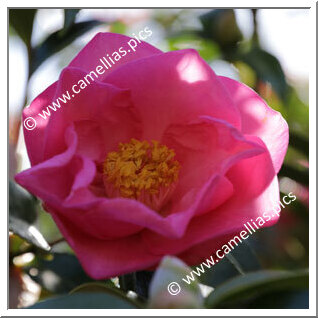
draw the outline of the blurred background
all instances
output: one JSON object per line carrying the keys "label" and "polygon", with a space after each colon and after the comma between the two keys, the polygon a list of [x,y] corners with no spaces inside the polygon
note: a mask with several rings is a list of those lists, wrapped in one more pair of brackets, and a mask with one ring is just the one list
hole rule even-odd
{"label": "blurred background", "polygon": [[[290,144],[284,164],[279,174],[281,196],[292,191],[298,199],[283,210],[279,224],[256,233],[247,243],[231,253],[236,262],[226,259],[215,266],[200,282],[215,287],[223,281],[245,272],[263,269],[299,271],[308,268],[308,227],[309,125],[308,86],[309,76],[309,10],[297,9],[132,9],[89,9],[77,10],[47,9],[9,9],[9,138],[10,200],[9,204],[10,250],[9,258],[10,266],[10,309],[28,306],[53,295],[67,293],[75,287],[91,280],[83,271],[72,251],[63,239],[51,218],[42,208],[39,201],[16,184],[12,178],[16,173],[29,167],[21,126],[21,112],[34,98],[57,79],[61,71],[97,32],[114,32],[131,36],[148,26],[153,33],[146,41],[164,51],[193,48],[208,62],[216,73],[244,82],[260,94],[272,108],[279,111],[287,121],[290,129]],[[262,295],[262,302],[258,295],[221,304],[222,308],[269,308],[306,308],[308,304],[308,292],[302,280],[307,279],[302,273],[299,279],[286,285],[284,290],[277,290],[278,283],[270,285],[274,288]],[[107,282],[116,286],[116,278]]]}

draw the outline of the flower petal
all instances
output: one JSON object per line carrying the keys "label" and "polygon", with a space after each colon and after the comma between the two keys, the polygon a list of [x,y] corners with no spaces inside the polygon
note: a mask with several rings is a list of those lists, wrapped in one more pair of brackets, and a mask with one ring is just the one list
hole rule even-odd
{"label": "flower petal", "polygon": [[139,113],[143,129],[143,139],[149,140],[154,139],[160,141],[167,127],[172,124],[178,124],[186,122],[200,115],[207,115],[224,120],[238,129],[240,128],[240,116],[236,107],[229,95],[212,70],[198,54],[195,50],[180,50],[156,55],[138,60],[124,65],[113,72],[105,78],[105,82],[124,89],[130,89],[132,101]]}
{"label": "flower petal", "polygon": [[[48,118],[49,122],[46,128],[43,153],[44,159],[47,159],[61,152],[65,149],[64,134],[68,126],[74,123],[78,136],[78,142],[79,152],[94,160],[101,161],[105,158],[107,153],[117,147],[118,143],[140,135],[140,125],[138,122],[138,117],[130,99],[130,94],[128,90],[124,90],[96,80],[89,85],[73,98],[70,99],[66,104],[60,103],[61,107],[55,112],[51,110],[52,115]],[[62,71],[52,102],[67,91],[71,92],[71,87],[85,76],[84,72],[78,69],[68,67]],[[44,110],[47,105],[43,105]]]}
{"label": "flower petal", "polygon": [[94,279],[104,279],[128,273],[158,264],[160,258],[149,253],[145,247],[139,235],[135,235],[127,236],[121,239],[113,240],[101,240],[89,235],[83,235],[81,228],[77,227],[62,216],[61,213],[57,213],[54,209],[48,207],[50,212],[52,215],[54,220],[72,248],[75,252],[80,262],[87,273]]}
{"label": "flower petal", "polygon": [[[244,223],[260,216],[265,212],[270,211],[279,200],[279,191],[277,178],[268,151],[258,155],[242,160],[235,164],[229,171],[226,176],[232,184],[234,188],[234,195],[222,205],[206,214],[198,216],[192,219],[183,237],[179,239],[172,240],[166,237],[146,231],[142,233],[148,246],[149,250],[157,255],[174,254],[180,253],[186,249],[210,239],[221,240],[225,236],[233,233],[237,233],[244,228]],[[270,226],[278,220],[278,216],[274,214],[271,218],[264,226]]]}
{"label": "flower petal", "polygon": [[31,165],[34,165],[42,161],[43,161],[43,151],[45,135],[46,128],[48,124],[48,120],[46,120],[37,114],[42,111],[43,107],[49,105],[54,98],[58,82],[55,82],[34,99],[30,105],[24,108],[22,115],[22,123],[27,117],[32,117],[36,122],[36,126],[34,130],[29,130],[24,127],[23,132],[29,158]]}
{"label": "flower petal", "polygon": [[[104,57],[109,62],[111,66],[105,73],[100,75],[100,80],[112,72],[117,68],[131,61],[137,60],[141,58],[162,53],[160,50],[145,42],[138,43],[135,39],[120,34],[110,33],[103,33],[101,32],[96,34],[92,40],[83,48],[71,62],[68,66],[72,67],[76,67],[88,73],[95,70],[98,65],[104,66],[100,60]],[[128,42],[132,40],[138,44],[135,48],[135,52],[128,46]],[[121,58],[117,62],[112,56],[116,51]],[[126,51],[126,56],[118,50],[121,48]],[[112,64],[109,58],[110,57],[115,60],[115,64]],[[104,64],[108,66],[107,62],[103,60]]]}
{"label": "flower petal", "polygon": [[260,96],[247,86],[241,83],[226,77],[218,77],[231,95],[237,106],[240,112],[242,120],[242,133],[245,134],[258,136],[263,140],[270,152],[276,173],[280,170],[282,164],[287,150],[289,137],[288,134],[288,125],[280,113],[275,111],[268,106]]}

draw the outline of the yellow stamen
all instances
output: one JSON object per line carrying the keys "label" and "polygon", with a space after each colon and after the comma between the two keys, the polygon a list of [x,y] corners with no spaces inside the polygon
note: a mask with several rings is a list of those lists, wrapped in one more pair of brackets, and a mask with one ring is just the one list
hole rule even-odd
{"label": "yellow stamen", "polygon": [[151,143],[147,141],[140,141],[132,138],[129,143],[120,143],[117,151],[108,153],[103,165],[104,181],[107,193],[111,197],[121,196],[122,197],[135,199],[140,201],[155,209],[159,209],[164,204],[174,188],[177,180],[180,168],[179,162],[174,159],[175,155],[174,151],[154,140]]}

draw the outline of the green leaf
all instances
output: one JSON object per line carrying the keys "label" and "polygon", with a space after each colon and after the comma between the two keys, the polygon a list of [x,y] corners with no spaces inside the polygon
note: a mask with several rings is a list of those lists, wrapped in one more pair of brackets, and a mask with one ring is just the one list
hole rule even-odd
{"label": "green leaf", "polygon": [[30,243],[46,251],[50,251],[50,247],[43,236],[39,231],[39,230],[32,225],[21,219],[16,218],[15,216],[9,215],[9,229],[14,233],[18,235]]}
{"label": "green leaf", "polygon": [[37,217],[36,208],[36,199],[29,194],[29,193],[12,181],[9,181],[9,215],[21,220],[25,221],[27,223],[31,224],[35,222]]}
{"label": "green leaf", "polygon": [[309,158],[309,139],[294,133],[290,133],[289,144],[289,146],[291,146],[302,153],[308,158]]}
{"label": "green leaf", "polygon": [[238,276],[247,272],[259,270],[261,267],[258,259],[253,251],[249,245],[244,241],[233,250],[224,258],[220,262],[216,263],[213,267],[205,271],[205,273],[200,276],[200,281],[201,283],[212,287],[216,287],[225,281],[231,278]]}
{"label": "green leaf", "polygon": [[124,301],[128,301],[129,302],[133,305],[138,308],[142,307],[140,303],[135,299],[127,298],[126,294],[119,289],[115,285],[111,280],[108,280],[104,282],[92,282],[83,284],[79,286],[78,286],[71,291],[70,294],[83,293],[103,293],[120,298]]}
{"label": "green leaf", "polygon": [[67,46],[71,43],[78,37],[84,34],[84,33],[97,26],[102,23],[100,21],[93,20],[74,24],[69,27],[65,33],[63,29],[52,34],[41,44],[37,47],[33,49],[32,57],[32,61],[30,69],[30,74],[34,73],[35,70],[48,58],[54,54],[58,52]]}
{"label": "green leaf", "polygon": [[95,282],[85,283],[80,285],[76,287],[72,290],[71,289],[70,294],[79,293],[83,293],[83,292],[87,293],[91,292],[92,293],[107,293],[111,292],[112,294],[114,288],[117,288],[115,290],[117,294],[117,291],[119,296],[126,296],[122,293],[121,293],[111,280],[108,280],[104,283],[100,282]]}
{"label": "green leaf", "polygon": [[61,238],[63,236],[62,235],[59,230],[50,213],[49,213],[44,210],[42,205],[38,205],[38,217],[36,223],[38,229],[49,242],[55,241]]}
{"label": "green leaf", "polygon": [[309,109],[308,104],[303,102],[299,97],[295,89],[291,88],[286,109],[287,112],[285,117],[288,123],[289,127],[291,131],[303,136],[304,137],[308,138],[309,134]]}
{"label": "green leaf", "polygon": [[13,182],[9,180],[9,229],[14,233],[18,235],[22,238],[38,247],[47,251],[50,250],[50,247],[43,236],[37,228],[33,225],[37,218],[37,212],[36,214],[37,205],[37,200],[26,191]]}
{"label": "green leaf", "polygon": [[114,293],[113,294],[97,293],[89,293],[79,293],[68,295],[58,297],[49,299],[39,302],[34,305],[26,308],[31,309],[134,309],[139,308],[130,299],[121,297]]}
{"label": "green leaf", "polygon": [[278,59],[269,53],[257,47],[253,47],[250,51],[241,54],[240,59],[251,67],[255,71],[258,78],[264,82],[269,82],[272,86],[275,91],[282,100],[286,103],[288,96],[289,92],[289,88],[286,80],[285,75]]}
{"label": "green leaf", "polygon": [[64,12],[64,26],[62,31],[61,29],[61,33],[64,34],[65,34],[70,27],[75,23],[75,20],[76,16],[80,10],[81,9],[65,9]]}
{"label": "green leaf", "polygon": [[298,182],[306,186],[310,185],[309,184],[309,170],[307,169],[305,170],[301,170],[293,167],[287,164],[283,164],[283,165],[280,171],[279,172],[279,176],[285,176]]}
{"label": "green leaf", "polygon": [[309,309],[309,290],[289,291],[287,290],[283,292],[273,292],[269,294],[263,295],[253,300],[253,302],[249,305],[248,309],[258,309],[262,308],[279,309]]}
{"label": "green leaf", "polygon": [[234,50],[238,43],[238,42],[242,40],[242,34],[236,22],[234,10],[230,9],[215,9],[199,17],[203,27],[202,36],[205,38],[210,39],[219,44],[221,48],[225,51]]}
{"label": "green leaf", "polygon": [[9,21],[10,25],[14,28],[17,33],[28,47],[30,47],[31,35],[32,35],[33,23],[36,11],[38,11],[35,9],[9,9]]}
{"label": "green leaf", "polygon": [[[92,279],[86,275],[80,264],[78,260],[74,255],[63,253],[53,253],[51,259],[47,259],[37,256],[33,264],[25,269],[28,273],[31,278],[40,285],[47,290],[53,293],[65,293],[70,291],[77,286],[83,283],[92,281]],[[36,271],[32,271],[35,267]]]}
{"label": "green leaf", "polygon": [[206,307],[211,308],[239,308],[253,304],[253,301],[259,299],[264,296],[268,297],[272,294],[276,294],[277,293],[282,294],[285,292],[304,291],[308,289],[309,281],[308,270],[303,270],[295,272],[281,271],[260,271],[249,273],[245,275],[237,277],[226,282],[215,289],[206,300]]}

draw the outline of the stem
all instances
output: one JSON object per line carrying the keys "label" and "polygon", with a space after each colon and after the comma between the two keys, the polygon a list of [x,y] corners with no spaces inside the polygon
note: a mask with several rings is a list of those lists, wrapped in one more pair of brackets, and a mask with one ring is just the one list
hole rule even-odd
{"label": "stem", "polygon": [[62,237],[58,239],[54,241],[53,241],[50,243],[48,244],[52,247],[55,245],[65,241],[65,239],[66,238]]}

